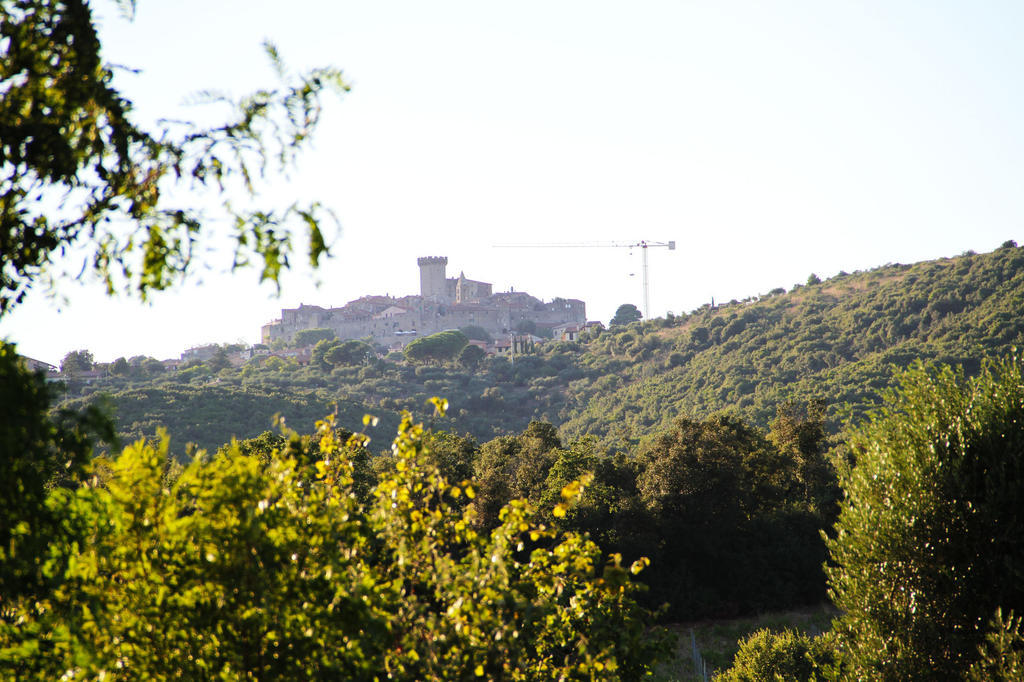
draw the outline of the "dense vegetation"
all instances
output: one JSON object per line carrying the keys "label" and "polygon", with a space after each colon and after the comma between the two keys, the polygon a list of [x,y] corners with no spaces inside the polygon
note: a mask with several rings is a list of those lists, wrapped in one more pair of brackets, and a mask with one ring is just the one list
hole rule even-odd
{"label": "dense vegetation", "polygon": [[[730,416],[677,420],[673,427],[630,452],[602,450],[592,437],[564,445],[552,425],[534,421],[520,434],[483,443],[402,422],[391,454],[373,455],[364,436],[337,430],[328,418],[313,437],[262,435],[180,465],[170,458],[166,442],[133,445],[114,458],[87,459],[91,419],[21,421],[31,429],[4,442],[27,446],[0,511],[9,522],[0,578],[4,597],[0,631],[0,659],[25,676],[98,675],[118,660],[134,673],[202,676],[243,671],[276,676],[340,675],[362,677],[383,668],[399,678],[558,676],[633,680],[667,650],[634,599],[671,602],[666,613],[673,620],[786,607],[823,596],[821,529],[836,528],[829,541],[828,588],[841,616],[825,635],[761,631],[745,640],[724,679],[1018,679],[1024,667],[1024,638],[1018,616],[1024,602],[1021,577],[1024,366],[1014,358],[983,364],[976,380],[943,366],[916,365],[843,447],[828,454],[821,404],[782,405],[767,434]],[[27,393],[45,397],[39,376],[30,381],[6,349],[2,367]],[[646,579],[647,595],[634,591],[625,565]],[[600,550],[613,552],[602,572]]]}
{"label": "dense vegetation", "polygon": [[1019,614],[1024,610],[1024,516],[1024,365],[1018,357],[985,364],[979,376],[970,380],[947,366],[918,365],[901,376],[899,390],[887,392],[883,407],[852,434],[849,462],[839,468],[844,495],[834,535],[829,541],[829,593],[841,614],[830,633],[817,639],[791,632],[755,634],[744,643],[725,679],[937,679],[1016,680],[1024,678],[1024,635]]}
{"label": "dense vegetation", "polygon": [[878,391],[891,385],[893,368],[906,368],[915,358],[963,366],[970,373],[977,372],[981,357],[1003,354],[1024,339],[1024,319],[1018,314],[1024,304],[1024,251],[1009,243],[994,252],[905,265],[892,265],[861,273],[840,275],[819,284],[796,287],[791,291],[695,311],[690,315],[648,322],[614,333],[605,333],[588,343],[578,365],[584,375],[569,384],[562,414],[565,434],[618,434],[630,440],[666,426],[678,415],[704,416],[723,409],[734,410],[754,424],[765,426],[775,413],[776,405],[789,400],[823,399],[835,431],[844,420],[856,420],[877,402]]}
{"label": "dense vegetation", "polygon": [[497,524],[499,510],[512,499],[526,498],[542,509],[551,509],[564,485],[586,474],[593,477],[579,504],[563,517],[548,516],[547,522],[563,529],[587,533],[606,550],[622,554],[628,560],[650,557],[653,565],[640,577],[650,588],[645,600],[651,607],[663,607],[665,617],[674,621],[707,617],[724,617],[821,602],[826,597],[822,565],[826,554],[819,533],[834,520],[835,478],[824,448],[824,433],[819,413],[786,406],[767,435],[728,416],[700,421],[682,419],[647,445],[631,453],[607,453],[591,437],[563,445],[552,425],[533,421],[521,435],[500,437],[475,448],[463,439],[457,447],[448,446],[460,456],[448,458],[474,474],[478,489],[475,504],[483,528]]}
{"label": "dense vegetation", "polygon": [[[118,432],[122,442],[129,443],[141,438],[154,439],[160,428],[171,425],[176,441],[173,452],[183,461],[187,459],[188,443],[196,444],[210,451],[214,451],[237,435],[258,434],[274,426],[276,416],[283,418],[286,424],[305,429],[326,414],[337,411],[339,423],[356,426],[366,411],[360,404],[340,397],[330,404],[308,392],[292,392],[272,386],[244,388],[225,382],[214,385],[169,384],[158,386],[144,386],[117,393],[109,398],[101,394],[88,399],[69,400],[63,404],[63,409],[78,410],[86,406],[109,407],[118,424]],[[387,419],[374,434],[393,433],[398,423],[396,416],[389,413]]]}
{"label": "dense vegetation", "polygon": [[514,359],[491,358],[470,363],[426,357],[417,362],[392,354],[383,359],[366,358],[363,345],[303,368],[279,359],[230,370],[210,362],[175,372],[110,377],[87,386],[71,381],[69,398],[86,394],[91,404],[103,392],[119,415],[119,429],[128,436],[153,435],[156,420],[210,450],[224,443],[224,420],[203,420],[202,412],[182,409],[177,398],[182,392],[217,386],[203,405],[214,414],[234,413],[232,433],[240,438],[255,436],[270,426],[269,414],[299,415],[290,400],[309,406],[300,423],[331,410],[331,403],[343,401],[347,413],[370,412],[394,426],[402,409],[420,411],[432,395],[445,395],[454,408],[439,426],[483,440],[520,432],[533,420],[554,423],[568,440],[592,434],[609,447],[629,447],[671,427],[678,417],[703,419],[725,409],[757,428],[766,428],[782,403],[821,400],[825,406],[829,433],[837,433],[844,420],[856,420],[877,403],[878,392],[892,383],[893,370],[905,367],[914,359],[935,360],[977,372],[981,357],[1001,355],[1024,340],[1024,251],[1009,244],[993,252],[906,265],[891,265],[757,298],[585,335],[581,342],[550,342]]}
{"label": "dense vegetation", "polygon": [[[38,426],[5,453],[18,475],[0,500],[6,542],[0,550],[0,666],[5,677],[24,679],[479,679],[638,679],[667,651],[665,637],[649,629],[647,616],[634,602],[630,576],[644,570],[645,559],[626,566],[581,534],[556,531],[535,520],[535,507],[521,500],[507,504],[488,533],[476,529],[473,483],[444,477],[422,428],[407,417],[400,424],[390,464],[369,488],[360,485],[359,463],[366,464],[364,436],[339,433],[332,418],[318,423],[316,437],[303,439],[293,432],[244,448],[237,445],[179,467],[169,458],[166,436],[156,446],[140,441],[113,458],[86,459],[79,428],[49,422],[34,409]],[[0,369],[5,380],[44,396],[41,378],[23,371],[7,345],[0,347]],[[586,478],[564,485],[553,512],[564,515],[586,487]],[[38,457],[56,450],[58,458]]]}

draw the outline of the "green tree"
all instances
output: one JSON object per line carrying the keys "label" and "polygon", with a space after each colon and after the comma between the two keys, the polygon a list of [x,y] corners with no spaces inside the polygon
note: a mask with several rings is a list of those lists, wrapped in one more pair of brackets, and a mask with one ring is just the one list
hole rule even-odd
{"label": "green tree", "polygon": [[205,363],[211,372],[218,372],[224,369],[230,368],[232,365],[226,348],[222,346],[218,348],[212,357]]}
{"label": "green tree", "polygon": [[467,369],[472,370],[476,369],[487,353],[478,346],[472,344],[468,344],[459,352],[458,359],[459,364]]}
{"label": "green tree", "polygon": [[640,310],[634,304],[622,304],[617,309],[615,314],[610,322],[610,326],[624,325],[641,320],[643,316]]}
{"label": "green tree", "polygon": [[984,644],[979,647],[980,658],[969,669],[967,677],[972,682],[1013,682],[1024,679],[1024,628],[1021,617],[1011,614],[1004,618],[1000,608],[990,621]]}
{"label": "green tree", "polygon": [[109,372],[111,375],[120,376],[127,376],[131,369],[127,360],[123,357],[119,357],[110,365]]}
{"label": "green tree", "polygon": [[374,354],[373,347],[363,341],[353,340],[347,340],[331,346],[324,354],[324,362],[332,366],[355,365],[365,364]]}
{"label": "green tree", "polygon": [[287,362],[279,356],[268,356],[263,364],[264,368],[271,371],[281,371],[287,367]]}
{"label": "green tree", "polygon": [[468,344],[468,339],[465,334],[457,330],[447,330],[415,340],[404,349],[404,354],[407,359],[413,362],[440,362],[454,360],[462,349]]}
{"label": "green tree", "polygon": [[166,370],[164,364],[154,358],[147,358],[142,363],[142,368],[148,375],[153,376],[163,374]]}
{"label": "green tree", "polygon": [[516,324],[515,329],[517,333],[536,335],[537,333],[537,326],[534,320],[527,319],[521,321]]}
{"label": "green tree", "polygon": [[322,339],[314,346],[311,352],[311,364],[323,370],[328,370],[330,364],[326,359],[327,354],[334,348],[340,346],[341,342],[336,339]]}
{"label": "green tree", "polygon": [[486,329],[478,325],[470,325],[468,326],[460,327],[460,331],[466,335],[468,339],[483,341],[488,343],[492,341],[492,337]]}
{"label": "green tree", "polygon": [[1024,378],[1018,358],[986,363],[978,377],[970,380],[947,366],[918,365],[901,376],[898,389],[886,392],[884,405],[852,436],[852,465],[840,470],[840,481],[845,492],[834,538],[827,541],[832,560],[826,570],[834,603],[844,614],[838,630],[861,677],[891,679],[960,679],[976,661],[996,611],[1024,613],[1024,440]]}
{"label": "green tree", "polygon": [[[0,235],[0,315],[22,300],[33,284],[54,283],[61,273],[52,271],[57,256],[75,248],[86,251],[85,260],[111,292],[122,287],[145,297],[180,280],[199,257],[199,246],[216,226],[232,224],[235,247],[233,267],[259,261],[261,280],[276,281],[292,252],[292,226],[307,230],[306,253],[314,265],[327,250],[320,223],[327,214],[318,204],[258,207],[259,181],[269,171],[289,168],[320,120],[322,93],[348,89],[336,69],[318,69],[296,76],[289,75],[272,45],[265,49],[282,83],[233,101],[218,97],[210,101],[232,106],[232,119],[207,128],[172,122],[147,131],[132,121],[132,104],[113,85],[113,69],[104,62],[91,6],[81,0],[0,0],[0,85]],[[187,188],[190,195],[206,187],[217,199],[228,187],[247,194],[249,208],[241,212],[222,202],[223,220],[204,219],[193,205],[174,203],[174,186]],[[135,2],[123,0],[117,3],[128,15]]]}
{"label": "green tree", "polygon": [[59,577],[47,572],[46,564],[51,549],[67,542],[66,528],[60,515],[46,501],[53,489],[76,485],[83,480],[96,440],[116,441],[111,423],[95,407],[78,412],[65,410],[49,411],[51,396],[42,374],[29,372],[10,343],[0,342],[0,448],[0,466],[5,474],[0,477],[0,629],[14,626],[13,606],[19,598],[46,598],[46,589],[60,582]]}
{"label": "green tree", "polygon": [[557,456],[556,450],[562,446],[554,425],[544,422],[532,421],[520,435],[500,437],[484,444],[475,463],[475,477],[479,485],[479,493],[474,503],[477,513],[477,520],[483,528],[492,528],[500,522],[500,510],[511,500],[517,498],[531,498],[536,502],[544,491],[549,470]]}
{"label": "green tree", "polygon": [[326,328],[318,328],[314,329],[307,329],[296,332],[292,341],[292,346],[301,347],[313,346],[323,340],[334,340],[337,336],[333,329]]}
{"label": "green tree", "polygon": [[709,616],[726,617],[741,613],[819,601],[824,595],[824,577],[820,566],[825,557],[819,534],[822,524],[812,508],[805,501],[797,461],[778,450],[761,432],[733,417],[719,415],[704,421],[678,418],[673,428],[658,435],[640,448],[636,486],[647,517],[647,527],[637,530],[642,546],[651,546],[652,570],[648,578],[653,592],[671,603],[673,617]]}
{"label": "green tree", "polygon": [[828,434],[826,429],[825,404],[820,400],[812,400],[801,404],[793,401],[784,402],[776,406],[776,418],[771,422],[768,438],[782,454],[790,458],[796,463],[797,475],[804,503],[818,512],[826,526],[831,526],[834,519],[835,505],[840,495],[835,468],[827,454],[828,444]]}
{"label": "green tree", "polygon": [[61,372],[66,375],[71,375],[82,372],[91,371],[94,363],[92,352],[84,349],[67,353],[62,360],[60,366]]}

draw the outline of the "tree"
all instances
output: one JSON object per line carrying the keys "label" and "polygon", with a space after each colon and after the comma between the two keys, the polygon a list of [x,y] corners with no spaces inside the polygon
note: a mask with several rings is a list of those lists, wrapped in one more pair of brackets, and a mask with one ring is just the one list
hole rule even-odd
{"label": "tree", "polygon": [[314,347],[311,353],[311,364],[323,370],[329,370],[329,364],[326,359],[326,355],[334,348],[340,345],[340,341],[336,339],[321,339]]}
{"label": "tree", "polygon": [[153,376],[164,373],[166,369],[163,363],[153,358],[147,358],[142,363],[142,368],[148,375]]}
{"label": "tree", "polygon": [[222,346],[218,348],[212,357],[205,363],[211,372],[217,372],[231,367],[232,365],[226,348]]}
{"label": "tree", "polygon": [[[819,534],[822,527],[812,505],[805,502],[798,464],[788,453],[782,453],[761,432],[733,417],[719,415],[704,421],[678,418],[673,427],[649,441],[639,452],[636,486],[648,520],[638,533],[641,544],[651,546],[652,569],[648,577],[653,593],[670,602],[674,617],[727,617],[743,613],[821,601],[825,586],[821,565],[825,557]],[[686,538],[678,543],[671,538]]]}
{"label": "tree", "polygon": [[119,357],[110,365],[109,372],[111,375],[118,376],[127,376],[131,369],[127,360],[123,357]]}
{"label": "tree", "polygon": [[364,364],[373,356],[374,352],[373,348],[368,344],[362,341],[354,340],[346,340],[330,347],[324,354],[324,361],[328,364],[333,366],[354,365]]}
{"label": "tree", "polygon": [[532,498],[537,500],[542,492],[551,466],[556,457],[556,450],[562,446],[554,425],[545,422],[531,421],[527,428],[519,436],[503,436],[484,444],[475,462],[475,478],[478,482],[479,494],[474,502],[477,513],[476,519],[482,528],[489,529],[500,524],[500,510],[511,500],[517,498]]}
{"label": "tree", "polygon": [[1019,358],[985,363],[978,377],[970,379],[948,367],[918,364],[900,377],[898,389],[886,392],[884,404],[851,439],[852,465],[839,470],[844,495],[834,537],[827,542],[832,560],[827,568],[831,596],[843,615],[838,630],[861,677],[961,679],[978,659],[996,611],[1024,613],[1024,436],[1024,376]]}
{"label": "tree", "polygon": [[47,572],[46,563],[50,558],[49,550],[66,542],[66,528],[61,517],[46,501],[53,491],[82,481],[93,451],[93,442],[100,440],[115,443],[112,423],[93,408],[77,412],[50,409],[51,394],[42,375],[28,371],[11,344],[0,342],[0,449],[0,468],[4,472],[0,479],[0,629],[11,623],[12,607],[19,598],[44,597],[49,588],[61,581]]}
{"label": "tree", "polygon": [[460,352],[458,356],[458,363],[467,369],[471,370],[475,369],[486,355],[485,351],[477,345],[467,344]]}
{"label": "tree", "polygon": [[721,520],[749,518],[776,505],[796,479],[795,463],[778,452],[760,432],[737,419],[726,416],[717,416],[703,422],[684,418],[677,419],[674,427],[651,441],[640,454],[642,472],[638,478],[638,487],[645,504],[659,514],[680,514],[688,517]]}
{"label": "tree", "polygon": [[828,527],[833,523],[835,504],[840,497],[834,466],[826,455],[827,445],[827,435],[824,401],[812,400],[802,404],[792,401],[783,402],[776,406],[776,418],[771,422],[768,438],[780,452],[793,460],[797,466],[797,475],[805,503],[816,509]]}
{"label": "tree", "polygon": [[293,339],[293,345],[300,348],[314,345],[323,340],[335,340],[337,336],[333,329],[326,328],[318,328],[314,329],[307,329],[296,332]]}
{"label": "tree", "polygon": [[[291,230],[298,225],[307,230],[306,253],[315,265],[327,249],[321,225],[328,213],[318,204],[258,208],[259,180],[269,171],[289,169],[319,122],[323,92],[347,90],[339,71],[330,67],[294,76],[288,73],[272,45],[264,48],[282,84],[232,101],[222,97],[209,97],[210,104],[229,105],[234,112],[227,122],[206,128],[180,123],[166,123],[158,130],[143,130],[132,121],[132,104],[113,85],[113,68],[103,63],[101,46],[90,5],[82,0],[0,0],[0,89],[0,316],[17,304],[36,283],[54,284],[60,274],[53,271],[55,257],[77,247],[109,292],[122,288],[145,297],[182,279],[203,251],[199,247],[219,225],[232,225],[235,250],[232,267],[260,262],[260,279],[275,282],[294,251]],[[190,195],[205,188],[218,199],[229,188],[247,194],[249,209],[237,210],[221,200],[223,220],[201,219],[198,205],[177,204],[171,199],[173,187],[187,188]],[[129,15],[134,0],[116,2]]]}
{"label": "tree", "polygon": [[404,350],[405,357],[412,362],[437,362],[454,360],[462,349],[468,344],[468,339],[465,334],[457,330],[448,330],[418,339],[409,344]]}
{"label": "tree", "polygon": [[272,356],[267,357],[263,364],[264,368],[270,371],[281,371],[287,367],[287,362],[281,357],[272,355]]}
{"label": "tree", "polygon": [[94,363],[92,352],[84,349],[67,353],[62,360],[60,367],[62,373],[66,375],[71,375],[82,372],[91,371]]}
{"label": "tree", "polygon": [[460,327],[460,331],[464,333],[469,339],[483,341],[488,343],[492,341],[491,335],[482,327],[478,325],[470,325],[468,326]]}
{"label": "tree", "polygon": [[643,316],[640,310],[634,304],[623,304],[619,306],[610,322],[610,326],[624,325],[641,320]]}
{"label": "tree", "polygon": [[518,322],[515,328],[516,332],[523,334],[527,334],[536,335],[537,331],[537,326],[535,320],[526,319]]}

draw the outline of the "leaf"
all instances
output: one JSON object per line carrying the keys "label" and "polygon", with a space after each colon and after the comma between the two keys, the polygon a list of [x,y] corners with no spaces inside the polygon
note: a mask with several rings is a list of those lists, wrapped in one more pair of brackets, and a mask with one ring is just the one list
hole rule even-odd
{"label": "leaf", "polygon": [[444,417],[449,406],[448,400],[436,397],[432,397],[428,400],[434,407],[436,416]]}

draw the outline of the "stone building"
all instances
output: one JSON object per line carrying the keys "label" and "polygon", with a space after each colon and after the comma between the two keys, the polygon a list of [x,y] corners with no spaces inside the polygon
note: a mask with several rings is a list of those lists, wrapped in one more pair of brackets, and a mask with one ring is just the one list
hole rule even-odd
{"label": "stone building", "polygon": [[319,328],[331,328],[340,339],[370,338],[383,345],[399,348],[419,337],[445,330],[473,325],[481,327],[494,337],[506,336],[515,331],[543,332],[564,325],[583,325],[586,321],[584,301],[558,298],[547,303],[523,292],[493,293],[492,283],[467,279],[464,273],[452,278],[447,277],[448,257],[424,257],[417,260],[420,272],[420,294],[396,298],[389,296],[364,296],[337,308],[303,305],[293,309],[282,309],[281,318],[262,326],[261,341],[268,344],[281,339],[290,341],[299,330]]}

